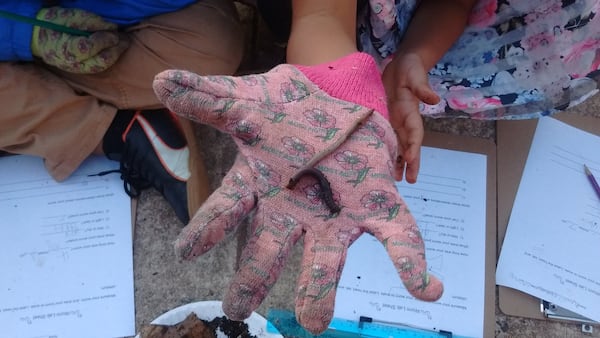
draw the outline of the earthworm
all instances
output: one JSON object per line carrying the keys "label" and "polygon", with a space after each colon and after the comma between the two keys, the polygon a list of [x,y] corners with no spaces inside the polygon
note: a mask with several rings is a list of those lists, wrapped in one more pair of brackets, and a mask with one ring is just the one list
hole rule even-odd
{"label": "earthworm", "polygon": [[320,186],[320,191],[319,196],[324,202],[332,214],[336,214],[341,210],[340,206],[335,203],[332,190],[329,182],[322,172],[314,167],[318,162],[338,148],[342,143],[346,141],[351,134],[366,120],[373,114],[374,110],[371,109],[353,121],[348,130],[348,131],[343,134],[334,142],[312,158],[302,167],[298,171],[290,180],[286,187],[289,189],[293,189],[301,177],[305,175],[309,175],[315,178]]}
{"label": "earthworm", "polygon": [[290,180],[286,187],[289,189],[293,189],[300,179],[302,177],[306,175],[312,176],[317,180],[320,187],[319,197],[321,198],[332,214],[336,214],[340,212],[341,209],[339,205],[337,205],[333,197],[333,193],[329,182],[323,173],[319,170],[315,168],[306,168],[296,173]]}

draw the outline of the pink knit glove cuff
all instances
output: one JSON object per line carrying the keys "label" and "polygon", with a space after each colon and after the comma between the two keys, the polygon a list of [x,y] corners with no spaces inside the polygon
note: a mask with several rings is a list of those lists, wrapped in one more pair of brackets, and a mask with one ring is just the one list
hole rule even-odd
{"label": "pink knit glove cuff", "polygon": [[314,66],[307,66],[295,65],[304,75],[321,89],[333,97],[358,104],[373,109],[389,120],[389,115],[387,107],[385,90],[381,78],[381,73],[374,59],[369,55],[365,53],[354,53],[334,61]]}

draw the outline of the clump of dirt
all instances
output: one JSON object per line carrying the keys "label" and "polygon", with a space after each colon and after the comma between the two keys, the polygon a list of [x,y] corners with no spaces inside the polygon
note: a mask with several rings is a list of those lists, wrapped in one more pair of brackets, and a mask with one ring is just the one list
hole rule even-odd
{"label": "clump of dirt", "polygon": [[149,324],[142,328],[140,335],[141,338],[220,338],[224,337],[231,338],[258,338],[249,332],[249,327],[244,321],[234,321],[229,319],[225,316],[217,317],[209,321],[205,320],[199,319],[195,313],[190,313],[183,322],[173,325],[163,325]]}

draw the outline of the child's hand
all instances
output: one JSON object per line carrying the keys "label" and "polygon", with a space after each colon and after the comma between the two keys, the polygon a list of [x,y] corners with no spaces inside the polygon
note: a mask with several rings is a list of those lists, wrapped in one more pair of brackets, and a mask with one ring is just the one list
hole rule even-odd
{"label": "child's hand", "polygon": [[416,54],[398,54],[386,67],[383,74],[383,83],[385,87],[388,100],[388,107],[390,115],[390,121],[398,136],[399,151],[400,155],[397,162],[395,175],[397,180],[402,180],[405,169],[406,171],[405,177],[407,182],[414,183],[418,175],[420,159],[420,148],[422,144],[424,132],[423,124],[419,109],[420,102],[428,104],[437,104],[441,98],[430,88],[427,72],[420,57]]}

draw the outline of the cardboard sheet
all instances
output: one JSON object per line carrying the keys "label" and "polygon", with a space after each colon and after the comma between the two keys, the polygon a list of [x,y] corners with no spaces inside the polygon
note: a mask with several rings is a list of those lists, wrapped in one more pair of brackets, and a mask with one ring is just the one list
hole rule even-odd
{"label": "cardboard sheet", "polygon": [[[497,245],[497,256],[499,256],[500,250],[506,231],[514,200],[516,196],[519,184],[528,155],[538,119],[532,120],[500,121],[497,124],[497,160],[498,164],[497,179],[498,226]],[[540,299],[511,288],[499,286],[498,299],[500,310],[506,315],[539,319],[546,319],[540,309]],[[585,131],[600,135],[600,119],[592,117],[564,113],[560,113],[553,116],[559,120]]]}

